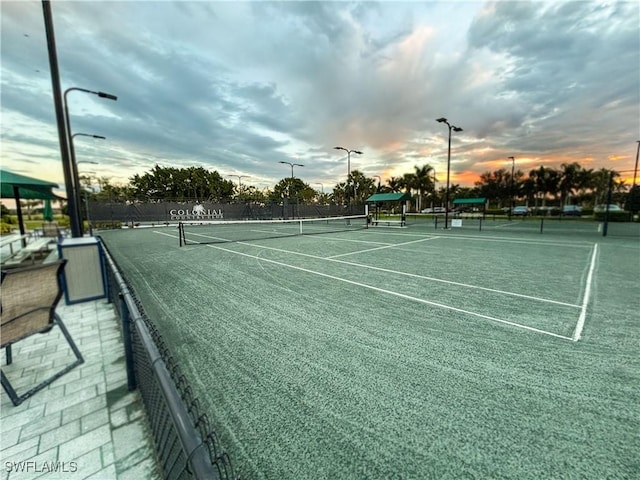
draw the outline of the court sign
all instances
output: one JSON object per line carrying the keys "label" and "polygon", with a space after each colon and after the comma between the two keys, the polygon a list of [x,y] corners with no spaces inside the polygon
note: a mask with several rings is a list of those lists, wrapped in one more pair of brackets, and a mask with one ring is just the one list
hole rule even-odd
{"label": "court sign", "polygon": [[224,218],[222,208],[218,209],[207,209],[201,204],[197,203],[191,208],[187,207],[183,208],[171,209],[169,212],[170,220],[219,220]]}

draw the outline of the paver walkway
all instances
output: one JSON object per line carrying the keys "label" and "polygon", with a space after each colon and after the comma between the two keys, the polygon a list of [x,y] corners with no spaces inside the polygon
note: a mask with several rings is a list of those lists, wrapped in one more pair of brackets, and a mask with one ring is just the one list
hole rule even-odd
{"label": "paver walkway", "polygon": [[[3,389],[0,407],[0,480],[43,479],[141,480],[161,478],[141,398],[137,391],[128,392],[120,325],[111,305],[105,299],[66,306],[63,297],[58,306],[57,311],[85,359],[84,363],[15,408]],[[13,363],[7,367],[4,352],[0,352],[2,369],[19,393],[40,382],[52,367],[58,370],[72,358],[70,352],[59,330],[56,326],[47,334],[35,335],[13,345]]]}

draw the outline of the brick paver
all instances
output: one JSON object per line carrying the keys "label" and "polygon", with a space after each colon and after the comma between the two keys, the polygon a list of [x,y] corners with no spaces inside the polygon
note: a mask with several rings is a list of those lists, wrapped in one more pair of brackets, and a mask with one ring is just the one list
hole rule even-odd
{"label": "brick paver", "polygon": [[[16,408],[3,390],[0,406],[0,480],[40,479],[44,480],[65,479],[121,480],[126,479],[160,479],[159,473],[142,403],[139,393],[127,391],[125,364],[122,360],[124,353],[119,321],[110,304],[105,299],[67,306],[62,299],[57,309],[86,362],[55,381],[46,389],[39,392]],[[49,373],[58,370],[73,358],[57,327],[47,334],[35,335],[13,345],[13,364],[7,366],[4,354],[1,361],[3,370],[19,393],[37,383]]]}

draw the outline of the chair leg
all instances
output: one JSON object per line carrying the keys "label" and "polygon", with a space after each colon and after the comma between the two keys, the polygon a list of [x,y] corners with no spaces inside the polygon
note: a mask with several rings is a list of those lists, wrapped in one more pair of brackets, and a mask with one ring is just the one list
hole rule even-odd
{"label": "chair leg", "polygon": [[2,386],[5,390],[15,407],[24,401],[20,399],[8,380],[4,372],[0,372],[1,376],[1,382]]}
{"label": "chair leg", "polygon": [[3,387],[9,396],[15,407],[19,405],[39,391],[43,389],[59,378],[64,375],[77,366],[84,363],[84,359],[70,335],[66,327],[58,315],[54,313],[54,319],[53,323],[58,325],[74,354],[76,358],[76,360],[57,373],[42,382],[21,395],[18,395],[10,383],[4,372],[1,372],[1,382]]}
{"label": "chair leg", "polygon": [[12,363],[12,356],[11,345],[7,345],[5,349],[6,357],[6,364],[9,365]]}

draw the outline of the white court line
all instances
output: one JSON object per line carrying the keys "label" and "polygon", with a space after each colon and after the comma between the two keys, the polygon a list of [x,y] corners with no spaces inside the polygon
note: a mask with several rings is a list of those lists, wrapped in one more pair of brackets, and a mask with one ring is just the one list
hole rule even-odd
{"label": "white court line", "polygon": [[247,242],[235,242],[250,246],[290,254],[307,257],[320,260],[326,260],[347,265],[403,276],[463,287],[466,288],[479,290],[536,301],[543,303],[549,303],[574,308],[580,308],[580,305],[569,303],[523,294],[463,283],[432,277],[400,271],[343,260],[336,259],[333,257],[323,257],[311,254],[254,244]]}
{"label": "white court line", "polygon": [[572,339],[575,342],[580,339],[586,318],[587,307],[590,299],[591,289],[598,251],[598,244],[596,243],[593,248],[589,270],[587,278],[581,311]]}
{"label": "white court line", "polygon": [[[441,238],[466,240],[470,239],[479,241],[498,242],[520,244],[541,246],[539,245],[550,246],[577,247],[592,248],[592,243],[584,242],[569,242],[547,241],[543,239],[534,241],[524,240],[520,240],[509,237],[483,236],[458,234],[454,235],[443,233],[436,233]],[[376,232],[370,229],[369,228],[367,235],[377,234],[382,235],[390,235],[414,237],[418,236],[423,237],[429,233],[416,233]]]}
{"label": "white court line", "polygon": [[388,244],[384,246],[362,250],[341,254],[330,256],[324,258],[331,260],[340,257],[368,252],[384,249],[398,247],[410,244],[432,240],[439,237],[428,237],[426,238],[400,243],[398,244]]}
{"label": "white court line", "polygon": [[[393,270],[380,267],[336,259],[332,257],[325,257],[268,246],[246,242],[237,241],[233,243],[269,250],[321,260],[325,260],[352,266],[403,276],[425,280],[472,289],[484,291],[536,301],[543,303],[547,303],[574,308],[580,308],[580,305],[569,303],[523,294],[474,285],[431,277],[428,276]],[[225,240],[220,238],[200,234],[196,235],[214,239]],[[171,235],[163,233],[164,235],[171,236]],[[428,238],[433,239],[434,237]]]}
{"label": "white court line", "polygon": [[[501,323],[566,340],[578,341],[572,337],[568,337],[532,327],[501,319],[434,302],[368,285],[296,266],[257,256],[232,250],[218,246],[208,244],[204,246],[278,265],[333,279],[354,285],[418,302]],[[557,304],[570,307],[579,308],[579,306],[556,301],[509,292],[455,282],[402,272],[340,260],[333,259],[270,247],[243,242],[234,242],[248,246],[308,257],[340,263],[407,276],[431,280],[438,282],[509,295],[547,303]],[[170,237],[177,238],[176,236],[162,232],[156,232]]]}
{"label": "white court line", "polygon": [[218,246],[207,244],[206,247],[213,248],[234,254],[293,269],[335,280],[386,294],[399,297],[404,299],[437,307],[476,317],[538,333],[566,340],[572,340],[572,338],[509,321],[497,318],[438,303],[373,286],[316,271],[253,255],[228,249]]}

